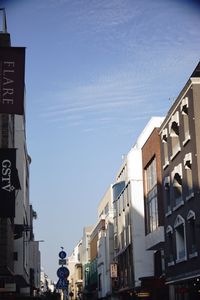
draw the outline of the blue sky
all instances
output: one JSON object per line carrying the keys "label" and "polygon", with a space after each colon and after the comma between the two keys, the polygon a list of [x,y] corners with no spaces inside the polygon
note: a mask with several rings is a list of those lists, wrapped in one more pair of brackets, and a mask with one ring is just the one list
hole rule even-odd
{"label": "blue sky", "polygon": [[95,223],[97,219],[97,207],[108,186],[112,183],[122,162],[122,155],[127,153],[151,116],[164,116],[186,82],[199,61],[200,55],[200,1],[184,0],[43,0],[3,0],[1,6],[6,8],[8,30],[11,35],[12,46],[26,46],[26,118],[28,151],[32,159],[30,189],[30,200],[38,214],[38,219],[35,223],[35,238],[46,240],[39,245],[42,253],[42,264],[50,277],[55,280],[58,266],[58,253],[62,245],[69,255],[73,248],[82,236],[83,227]]}

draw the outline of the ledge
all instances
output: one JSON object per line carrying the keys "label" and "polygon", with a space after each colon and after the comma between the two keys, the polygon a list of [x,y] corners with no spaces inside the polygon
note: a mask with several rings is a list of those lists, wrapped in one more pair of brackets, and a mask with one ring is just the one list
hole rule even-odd
{"label": "ledge", "polygon": [[169,262],[168,265],[167,263],[168,267],[173,266],[175,265],[174,261]]}
{"label": "ledge", "polygon": [[171,161],[172,160],[179,154],[181,150],[180,145],[177,150],[174,154],[170,156]]}
{"label": "ledge", "polygon": [[194,192],[192,192],[186,197],[186,201],[188,201],[193,198],[194,198]]}
{"label": "ledge", "polygon": [[170,212],[169,210],[166,214],[165,212],[165,217],[167,217],[171,215],[172,213],[171,209]]}
{"label": "ledge", "polygon": [[187,257],[185,255],[183,258],[179,259],[176,260],[176,263],[180,263],[186,261],[187,259]]}
{"label": "ledge", "polygon": [[177,204],[174,208],[173,206],[173,211],[177,210],[178,208],[184,205],[184,201],[182,199],[179,204]]}
{"label": "ledge", "polygon": [[189,134],[182,143],[184,147],[186,145],[188,141],[190,141],[191,138]]}
{"label": "ledge", "polygon": [[190,253],[189,255],[190,260],[191,259],[197,257],[198,256],[198,252],[197,251],[193,253]]}
{"label": "ledge", "polygon": [[166,169],[169,165],[169,161],[168,161],[163,165],[163,169]]}

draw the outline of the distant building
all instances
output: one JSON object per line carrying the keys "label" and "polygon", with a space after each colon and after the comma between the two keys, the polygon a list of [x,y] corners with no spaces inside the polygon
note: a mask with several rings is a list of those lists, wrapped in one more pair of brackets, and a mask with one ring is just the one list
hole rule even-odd
{"label": "distant building", "polygon": [[35,293],[34,296],[38,295],[36,294],[42,295],[47,293],[49,292],[53,293],[55,289],[55,285],[54,283],[48,276],[45,272],[43,268],[42,268],[40,272],[40,289],[37,294]]}
{"label": "distant building", "polygon": [[82,241],[81,239],[74,249],[71,255],[68,257],[67,262],[67,266],[69,270],[70,274],[68,278],[69,282],[69,290],[70,298],[73,299],[77,299],[81,297],[82,297],[83,287],[83,280],[82,261]]}
{"label": "distant building", "polygon": [[85,280],[85,287],[87,291],[90,298],[95,300],[98,296],[98,292],[99,284],[101,284],[101,273],[100,273],[98,278],[98,268],[97,270],[99,254],[98,251],[98,243],[99,241],[105,233],[105,220],[104,218],[100,218],[100,220],[98,220],[96,225],[92,231],[90,235],[90,261],[87,265],[87,269],[85,269],[87,280],[86,282]]}
{"label": "distant building", "polygon": [[98,217],[99,221],[103,219],[105,223],[103,227],[101,227],[98,234],[97,249],[97,262],[98,284],[98,299],[111,299],[111,296],[113,296],[112,289],[113,281],[111,275],[110,269],[113,262],[114,254],[114,239],[113,208],[113,192],[112,185],[110,185],[105,194],[102,198],[99,204],[98,209]]}
{"label": "distant building", "polygon": [[82,247],[82,262],[83,280],[83,299],[87,298],[87,297],[90,292],[89,286],[90,284],[90,264],[91,260],[90,243],[90,237],[93,230],[94,226],[88,226],[83,228]]}

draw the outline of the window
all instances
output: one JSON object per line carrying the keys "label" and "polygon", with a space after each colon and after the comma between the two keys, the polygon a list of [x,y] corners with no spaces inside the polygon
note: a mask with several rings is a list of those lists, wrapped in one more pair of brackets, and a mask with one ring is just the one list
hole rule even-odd
{"label": "window", "polygon": [[[121,170],[118,176],[117,177],[117,181],[125,181],[126,180],[126,176],[127,168],[126,163]],[[125,158],[126,160],[126,157]]]}
{"label": "window", "polygon": [[186,175],[186,200],[189,200],[193,195],[193,187],[192,170],[192,155],[191,153],[187,153],[184,158],[184,164]]}
{"label": "window", "polygon": [[131,202],[131,188],[130,181],[127,186],[127,206],[129,206]]}
{"label": "window", "polygon": [[131,227],[132,226],[128,225],[126,227],[126,240],[128,246],[131,242]]}
{"label": "window", "polygon": [[127,188],[128,190],[128,186],[127,184],[124,190],[124,205],[125,207],[128,206],[128,193]]}
{"label": "window", "polygon": [[126,245],[129,245],[131,242],[131,233],[130,229],[131,231],[130,226],[130,212],[128,212],[125,216],[125,231],[126,241]]}
{"label": "window", "polygon": [[174,264],[174,257],[173,242],[173,230],[171,226],[169,225],[166,230],[166,232],[167,236],[166,234],[167,241],[166,245],[168,246],[168,250],[167,257],[168,265],[170,265]]}
{"label": "window", "polygon": [[181,107],[181,111],[183,120],[184,138],[183,144],[184,146],[189,139],[190,139],[189,124],[188,106],[188,97],[186,97],[182,99]]}
{"label": "window", "polygon": [[124,211],[125,211],[124,195],[124,189],[119,196],[118,199],[118,213],[120,217],[122,213]]}
{"label": "window", "polygon": [[171,211],[171,205],[170,190],[170,177],[168,176],[167,175],[164,179],[164,193],[165,205],[165,209],[166,213],[172,212]]}
{"label": "window", "polygon": [[146,175],[146,189],[148,193],[157,183],[157,179],[156,166],[156,161],[155,156],[154,158],[148,166],[145,171]]}
{"label": "window", "polygon": [[174,228],[175,228],[176,244],[176,258],[177,258],[176,262],[179,262],[185,260],[186,256],[186,248],[185,231],[185,222],[183,218],[179,215],[178,215],[175,221]]}
{"label": "window", "polygon": [[190,257],[193,257],[193,254],[195,254],[197,250],[196,239],[196,231],[195,227],[196,229],[195,215],[194,211],[190,210],[187,216],[187,219],[189,227],[189,238],[188,236],[189,242],[189,249]]}
{"label": "window", "polygon": [[164,167],[166,167],[169,163],[168,148],[168,137],[167,128],[165,128],[162,132],[161,136],[162,138],[163,147],[164,163]]}
{"label": "window", "polygon": [[109,204],[107,203],[104,210],[106,216],[107,214],[108,216],[109,208]]}
{"label": "window", "polygon": [[156,165],[156,161],[155,156],[148,166],[145,171],[146,197],[146,205],[147,233],[153,232],[158,226],[158,215],[157,196],[157,178]]}
{"label": "window", "polygon": [[18,261],[18,252],[15,252],[13,253],[14,261]]}
{"label": "window", "polygon": [[123,211],[125,211],[125,202],[124,191],[123,191],[120,198],[121,198]]}
{"label": "window", "polygon": [[117,234],[114,234],[114,249],[117,250],[119,246],[118,243],[118,238]]}
{"label": "window", "polygon": [[120,242],[121,246],[120,248],[123,249],[125,246],[124,234],[124,230],[122,228],[122,232],[120,234],[120,240],[121,244]]}
{"label": "window", "polygon": [[175,208],[178,207],[183,204],[182,195],[182,165],[180,164],[176,167],[175,167],[173,172],[172,173],[172,179],[173,189],[173,193]]}
{"label": "window", "polygon": [[117,204],[118,216],[121,216],[121,208],[120,197],[118,197],[117,200]]}
{"label": "window", "polygon": [[101,278],[102,274],[98,274],[98,290],[101,291],[102,289],[102,285]]}
{"label": "window", "polygon": [[77,279],[80,280],[82,279],[82,266],[78,266],[77,269]]}
{"label": "window", "polygon": [[171,139],[172,150],[172,154],[171,159],[173,159],[176,154],[180,151],[180,145],[179,128],[179,112],[177,111],[172,117],[169,123],[169,128]]}
{"label": "window", "polygon": [[148,218],[147,216],[148,223],[147,225],[148,233],[153,232],[158,226],[158,215],[157,198],[157,186],[155,186],[155,188],[148,194],[147,203],[147,210]]}

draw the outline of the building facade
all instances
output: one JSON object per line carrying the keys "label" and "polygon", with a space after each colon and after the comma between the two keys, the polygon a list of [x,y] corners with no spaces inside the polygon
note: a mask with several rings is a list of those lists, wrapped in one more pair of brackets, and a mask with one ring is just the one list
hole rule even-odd
{"label": "building facade", "polygon": [[97,258],[98,285],[98,299],[114,299],[114,295],[112,287],[113,287],[113,281],[111,275],[110,269],[113,262],[114,256],[114,235],[113,212],[113,192],[112,185],[110,185],[100,202],[98,208],[98,216],[99,220],[104,219],[105,221],[105,226],[99,231],[97,245],[97,249],[98,253]]}
{"label": "building facade", "polygon": [[199,232],[200,228],[199,224],[200,216],[199,196],[200,186],[200,140],[199,136],[200,128],[200,63],[196,68],[169,111],[160,129],[162,155],[163,189],[165,216],[165,247],[166,269],[166,278],[170,293],[169,300],[189,300],[199,299],[200,295],[200,249]]}
{"label": "building facade", "polygon": [[150,295],[148,287],[147,279],[152,277],[154,275],[153,254],[153,250],[146,250],[145,239],[144,212],[144,198],[143,183],[142,160],[142,148],[147,139],[155,127],[160,125],[163,119],[159,117],[154,117],[148,123],[134,145],[125,158],[123,163],[116,177],[116,184],[119,184],[118,193],[114,192],[114,204],[115,211],[114,230],[115,237],[114,235],[115,260],[118,265],[118,280],[116,292],[118,293],[119,299],[130,299],[134,296],[139,297],[143,292],[146,296]]}
{"label": "building facade", "polygon": [[81,239],[74,249],[72,253],[68,258],[67,261],[67,265],[69,269],[69,273],[70,272],[68,280],[69,280],[69,294],[71,299],[82,299],[83,287],[83,279],[82,260],[82,241]]}
{"label": "building facade", "polygon": [[200,185],[200,141],[199,137],[200,127],[200,64],[199,64],[178,96],[165,118],[156,117],[152,118],[142,132],[134,145],[125,157],[114,182],[107,191],[99,204],[97,225],[84,231],[82,252],[83,274],[83,299],[146,299],[157,300],[161,299],[172,300],[195,300],[200,298],[200,250],[199,233],[200,227],[199,223],[200,217],[199,197]]}
{"label": "building facade", "polygon": [[168,299],[168,290],[165,284],[165,276],[164,253],[164,213],[162,191],[162,183],[161,160],[161,151],[160,142],[159,127],[153,129],[152,134],[151,134],[142,148],[143,174],[144,197],[145,219],[144,217],[145,227],[145,242],[147,250],[153,250],[154,252],[153,257],[154,255],[154,273],[152,277],[148,279],[149,288],[150,288],[151,299]]}
{"label": "building facade", "polygon": [[33,221],[35,214],[29,201],[29,167],[31,160],[28,154],[26,142],[26,131],[24,101],[24,80],[25,58],[25,49],[22,47],[11,47],[10,36],[7,32],[5,16],[5,11],[1,9],[3,13],[3,29],[0,33],[0,58],[1,62],[0,85],[0,162],[1,173],[0,190],[0,287],[0,297],[4,298],[7,294],[20,295],[32,295],[39,287],[39,283],[38,260],[32,259],[31,254],[35,254],[39,258],[40,256],[38,244],[33,246],[34,241],[33,226]]}

